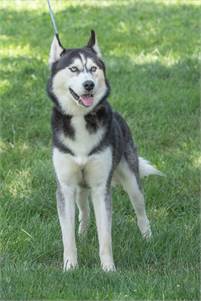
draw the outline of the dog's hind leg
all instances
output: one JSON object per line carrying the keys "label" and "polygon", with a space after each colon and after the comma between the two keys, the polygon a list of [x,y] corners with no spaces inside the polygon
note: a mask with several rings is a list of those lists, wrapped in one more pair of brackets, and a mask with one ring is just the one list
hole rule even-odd
{"label": "dog's hind leg", "polygon": [[82,188],[78,187],[76,193],[76,201],[79,211],[79,227],[78,231],[79,235],[82,235],[86,234],[88,228],[90,215],[89,201],[88,198],[89,194],[89,190],[86,188]]}
{"label": "dog's hind leg", "polygon": [[122,159],[122,160],[119,165],[118,170],[120,181],[124,189],[128,194],[132,205],[134,208],[137,218],[137,223],[141,233],[142,234],[144,238],[150,238],[152,233],[151,232],[150,224],[146,214],[145,203],[144,197],[142,192],[139,186],[136,176],[134,172],[129,166],[129,165],[125,159]]}

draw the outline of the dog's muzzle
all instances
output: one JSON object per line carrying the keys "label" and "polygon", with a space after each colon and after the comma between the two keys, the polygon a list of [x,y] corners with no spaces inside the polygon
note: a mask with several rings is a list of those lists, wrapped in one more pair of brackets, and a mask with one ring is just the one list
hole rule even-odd
{"label": "dog's muzzle", "polygon": [[79,104],[85,107],[88,107],[92,105],[94,100],[93,95],[94,94],[84,94],[80,96],[71,88],[69,88],[69,90],[71,94],[78,104]]}

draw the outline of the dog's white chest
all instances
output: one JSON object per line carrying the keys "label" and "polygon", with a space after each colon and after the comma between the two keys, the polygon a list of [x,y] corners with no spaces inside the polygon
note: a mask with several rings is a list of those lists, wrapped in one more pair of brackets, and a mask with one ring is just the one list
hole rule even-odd
{"label": "dog's white chest", "polygon": [[55,148],[53,150],[53,161],[55,169],[59,182],[74,186],[79,185],[84,183],[91,187],[95,185],[98,185],[107,181],[109,173],[111,169],[112,163],[112,150],[108,147],[100,153],[93,155],[89,157],[81,156],[73,156],[70,154],[62,153],[59,149]]}
{"label": "dog's white chest", "polygon": [[71,121],[72,126],[75,132],[75,134],[74,139],[72,139],[62,133],[60,139],[61,137],[62,142],[65,145],[75,154],[76,160],[79,165],[85,164],[87,159],[87,156],[94,147],[98,145],[103,135],[104,130],[102,129],[98,129],[95,133],[91,133],[87,130],[86,126],[86,122],[83,116],[80,117],[74,116]]}
{"label": "dog's white chest", "polygon": [[83,168],[85,166],[89,159],[87,158],[89,157],[83,156],[77,156],[73,158],[74,162],[81,168]]}

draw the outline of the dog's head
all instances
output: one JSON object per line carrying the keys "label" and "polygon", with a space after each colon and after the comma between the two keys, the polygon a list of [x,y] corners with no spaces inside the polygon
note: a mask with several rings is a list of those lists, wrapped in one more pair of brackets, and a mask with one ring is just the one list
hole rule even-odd
{"label": "dog's head", "polygon": [[51,68],[52,74],[48,87],[48,92],[49,94],[61,108],[67,114],[83,113],[84,114],[88,112],[100,102],[104,98],[109,94],[109,86],[105,74],[105,66],[101,58],[101,53],[99,49],[95,33],[92,29],[90,38],[86,46],[82,48],[66,49],[61,45],[59,38],[55,36],[51,45],[49,60],[49,64]]}

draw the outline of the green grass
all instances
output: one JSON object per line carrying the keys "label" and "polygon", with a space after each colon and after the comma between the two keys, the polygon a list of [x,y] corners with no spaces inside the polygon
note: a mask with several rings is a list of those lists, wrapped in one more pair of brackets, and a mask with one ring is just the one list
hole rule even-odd
{"label": "green grass", "polygon": [[33,299],[103,300],[200,300],[199,243],[200,238],[199,215],[199,168],[201,161],[199,146],[199,68],[200,30],[199,21],[201,10],[200,1],[92,1],[84,2],[72,1],[52,2],[63,43],[67,47],[79,47],[86,43],[91,27],[97,31],[98,39],[108,67],[108,75],[112,88],[110,100],[115,109],[122,113],[128,122],[135,137],[140,154],[151,161],[166,174],[167,178],[158,178],[154,177],[144,180],[144,186],[148,212],[152,225],[154,237],[150,242],[143,241],[137,228],[135,216],[125,193],[119,188],[113,192],[113,240],[114,256],[117,269],[116,273],[103,273],[99,266],[97,237],[94,218],[92,218],[89,232],[85,241],[78,241],[79,270],[62,274],[62,244],[56,209],[55,194],[56,188],[51,160],[51,133],[50,124],[51,104],[46,95],[45,88],[48,75],[47,60],[53,33],[45,1],[25,1],[19,2],[1,0],[0,5],[0,44],[1,68],[0,72],[1,122],[1,271],[0,299],[28,300]]}

